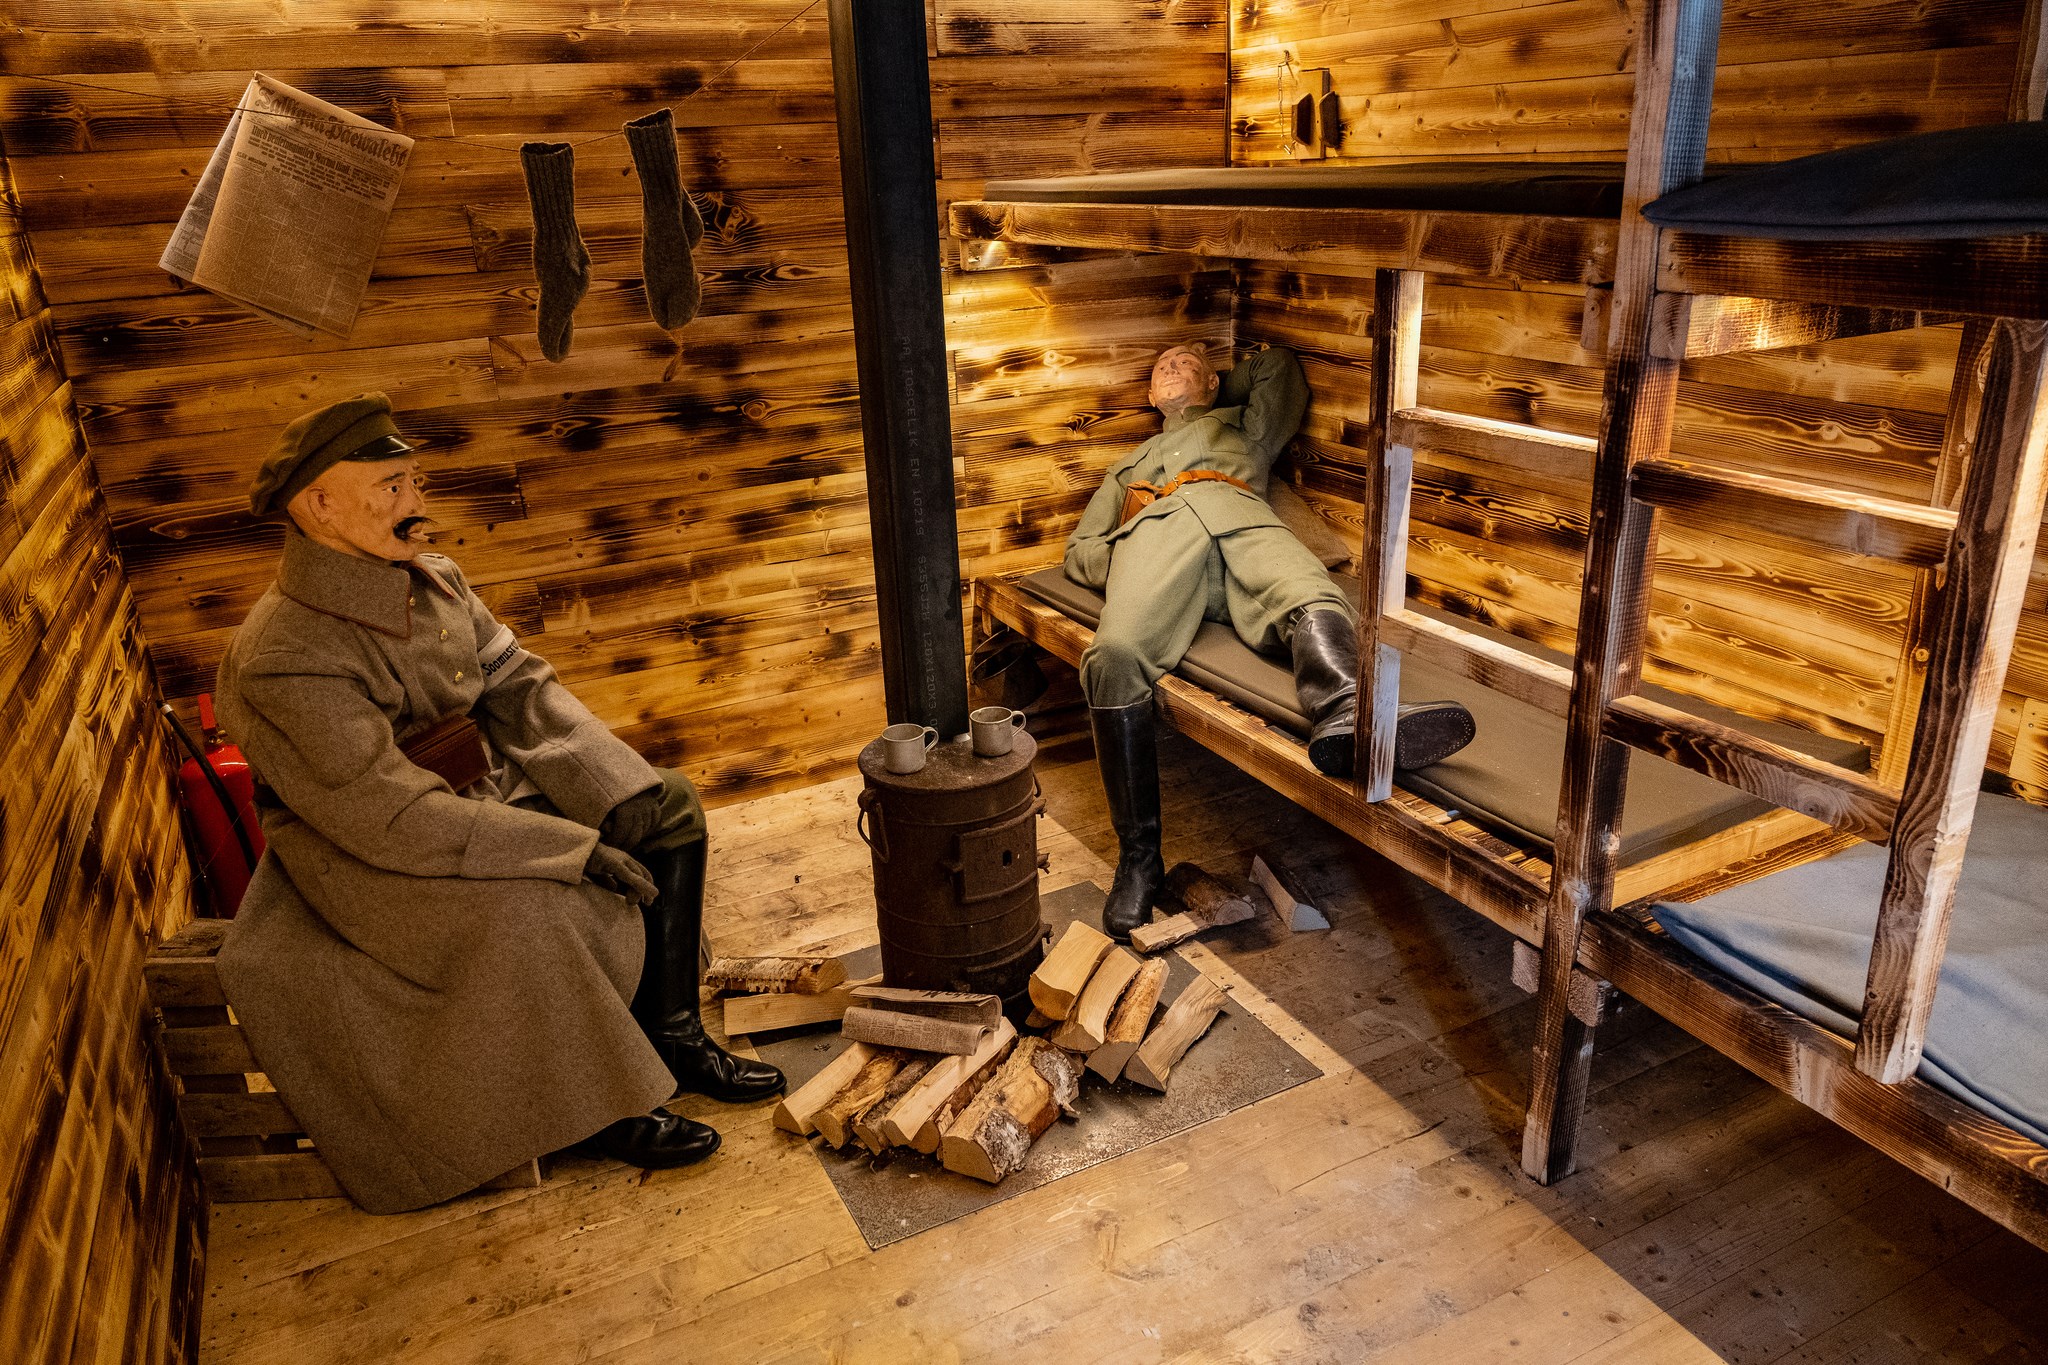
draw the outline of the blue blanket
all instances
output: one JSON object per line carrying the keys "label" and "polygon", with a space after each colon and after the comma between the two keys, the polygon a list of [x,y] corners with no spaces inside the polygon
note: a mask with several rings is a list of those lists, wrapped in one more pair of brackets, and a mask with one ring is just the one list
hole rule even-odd
{"label": "blue blanket", "polygon": [[[2048,1144],[2048,811],[2012,799],[1987,795],[1980,798],[1918,1076],[2040,1143]],[[1654,913],[1674,939],[1724,972],[1787,1008],[1848,1037],[1857,1030],[1887,850],[1860,844],[1849,850],[1692,903],[1655,905]]]}

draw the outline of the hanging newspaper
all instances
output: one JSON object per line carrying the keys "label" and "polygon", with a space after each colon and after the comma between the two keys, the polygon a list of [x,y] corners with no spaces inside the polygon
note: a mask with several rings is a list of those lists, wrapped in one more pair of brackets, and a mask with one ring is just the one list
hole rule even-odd
{"label": "hanging newspaper", "polygon": [[258,73],[244,93],[159,262],[172,275],[236,301],[306,339],[319,332],[345,337],[353,326],[414,140]]}

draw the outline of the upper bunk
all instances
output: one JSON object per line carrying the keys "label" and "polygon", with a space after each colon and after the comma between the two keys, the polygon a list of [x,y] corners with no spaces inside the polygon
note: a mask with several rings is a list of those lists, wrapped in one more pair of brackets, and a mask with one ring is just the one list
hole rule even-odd
{"label": "upper bunk", "polygon": [[[1067,250],[1181,252],[1198,256],[1419,271],[1428,274],[1605,285],[1614,281],[1625,187],[1621,164],[1462,161],[1368,165],[1194,168],[988,183],[983,200],[953,203],[949,221],[966,270],[1030,263]],[[1704,180],[1644,205],[1643,215],[1659,226],[1657,288],[1662,293],[1919,314],[2048,317],[2048,130],[2037,122],[1942,130],[1764,166],[1712,167]],[[1878,331],[1917,324],[1921,317],[1891,316]],[[1744,325],[1768,330],[1771,321],[1750,311]]]}

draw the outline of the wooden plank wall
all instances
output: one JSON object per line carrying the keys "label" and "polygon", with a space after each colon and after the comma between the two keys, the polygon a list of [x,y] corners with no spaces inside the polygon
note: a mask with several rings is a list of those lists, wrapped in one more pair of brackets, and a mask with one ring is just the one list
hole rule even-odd
{"label": "wooden plank wall", "polygon": [[[1,43],[0,111],[87,433],[168,695],[182,700],[208,688],[225,639],[269,580],[279,533],[246,518],[244,486],[278,426],[304,407],[366,389],[384,388],[428,453],[443,547],[592,707],[655,762],[682,767],[714,802],[838,773],[883,718],[825,8],[798,0],[591,4],[554,0],[49,0]],[[944,195],[978,190],[984,175],[1221,160],[1226,141],[1223,0],[1062,0],[1025,9],[993,0],[933,0],[933,94]],[[1228,330],[1227,275],[1199,289],[1187,267],[1148,261],[957,284],[951,304],[961,382],[962,534],[970,569],[1007,564],[1051,535],[1043,514],[1078,503],[1064,481],[1095,442],[1122,439],[1148,340],[1202,312],[1219,340]],[[257,68],[420,139],[354,335],[305,345],[207,293],[177,287],[153,265],[237,94]],[[532,137],[582,142],[665,104],[675,109],[686,181],[705,213],[704,304],[669,383],[670,343],[646,318],[639,282],[639,197],[623,138],[577,151],[579,223],[596,265],[568,360],[544,362],[531,333],[530,219],[515,148]],[[1073,397],[1077,373],[1113,384],[1110,399]],[[798,11],[803,14],[748,61],[718,73]],[[116,88],[117,94],[38,83],[25,72]],[[1034,446],[1034,460],[994,465],[1016,440]]]}
{"label": "wooden plank wall", "polygon": [[190,893],[167,755],[130,585],[116,557],[107,505],[89,461],[20,208],[0,150],[0,1357],[10,1362],[192,1360],[196,1351],[204,1226],[197,1176],[153,1038],[139,965],[149,940],[189,919]]}
{"label": "wooden plank wall", "polygon": [[[1371,3],[1232,0],[1233,160],[1257,164],[1281,157],[1275,93],[1281,61],[1330,69],[1345,117],[1344,161],[1444,158],[1621,160],[1630,98],[1634,7],[1621,0],[1377,0]],[[1915,131],[2002,120],[2022,0],[1728,0],[1713,120],[1712,161],[1771,160]],[[1657,678],[1749,711],[1863,739],[1883,727],[1908,581],[1903,573],[1864,561],[1818,557],[1768,540],[1712,535],[1666,521],[1651,634]],[[1927,498],[1958,335],[1947,328],[1688,364],[1675,447],[1682,455],[1915,499]],[[1418,473],[1410,568],[1421,595],[1567,649],[1573,631],[1587,494],[1581,481],[1511,483],[1496,470],[1426,457]],[[1591,435],[1599,415],[1600,359],[1579,346],[1581,299],[1577,291],[1432,283],[1425,301],[1422,403]],[[1352,521],[1367,389],[1370,280],[1256,267],[1242,271],[1237,342],[1287,341],[1307,354],[1315,388],[1302,475]],[[1992,757],[2007,765],[2028,701],[2048,694],[2048,568],[2037,574]]]}

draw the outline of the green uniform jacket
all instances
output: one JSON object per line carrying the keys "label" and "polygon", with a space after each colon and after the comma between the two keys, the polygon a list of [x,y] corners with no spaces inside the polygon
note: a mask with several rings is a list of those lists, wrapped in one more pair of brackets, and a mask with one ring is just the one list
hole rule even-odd
{"label": "green uniform jacket", "polygon": [[[1110,469],[1067,542],[1063,568],[1070,579],[1100,591],[1106,584],[1114,544],[1142,520],[1185,506],[1193,511],[1213,538],[1253,527],[1285,527],[1265,500],[1273,463],[1302,420],[1308,394],[1298,359],[1290,350],[1275,347],[1261,352],[1226,376],[1214,408],[1192,407]],[[1141,481],[1161,485],[1180,473],[1198,469],[1220,472],[1249,484],[1253,493],[1214,480],[1187,485],[1172,498],[1156,500],[1122,527],[1117,521],[1129,483]]]}
{"label": "green uniform jacket", "polygon": [[[238,631],[219,670],[219,716],[277,799],[262,814],[268,844],[219,956],[220,981],[261,1064],[349,1194],[369,1212],[393,1212],[439,1201],[667,1100],[674,1081],[629,1014],[645,941],[638,908],[584,878],[584,865],[610,808],[663,780],[497,623],[449,559],[423,554],[409,569],[343,555],[289,531],[278,578]],[[459,792],[400,753],[398,742],[448,715],[475,718],[493,755],[493,774]]]}

